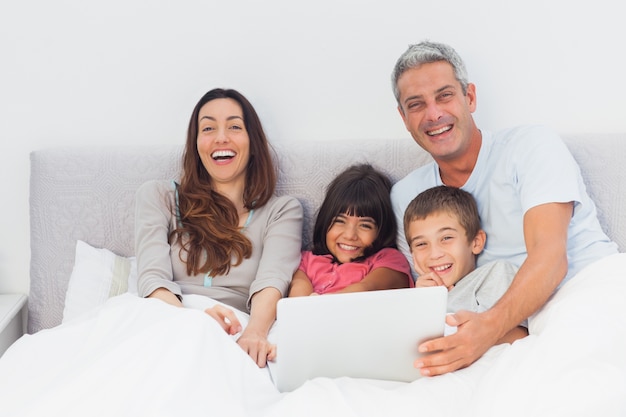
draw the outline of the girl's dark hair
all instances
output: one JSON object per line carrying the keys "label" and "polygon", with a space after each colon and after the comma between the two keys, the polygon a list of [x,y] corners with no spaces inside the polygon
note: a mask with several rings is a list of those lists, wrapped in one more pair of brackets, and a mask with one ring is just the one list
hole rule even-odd
{"label": "girl's dark hair", "polygon": [[276,169],[271,156],[270,146],[263,130],[261,122],[252,104],[241,94],[235,90],[218,88],[207,92],[196,105],[190,118],[182,163],[182,175],[178,193],[180,216],[180,224],[170,233],[170,241],[177,241],[187,253],[186,263],[188,275],[209,272],[214,276],[228,274],[231,264],[236,266],[251,255],[252,245],[248,238],[241,233],[237,209],[229,199],[214,190],[211,178],[201,161],[197,148],[197,142],[199,126],[199,112],[204,105],[212,100],[226,98],[235,100],[241,107],[245,126],[249,139],[250,152],[246,173],[244,196],[244,206],[248,209],[263,207],[274,194],[277,178]]}
{"label": "girl's dark hair", "polygon": [[359,164],[351,166],[337,176],[328,186],[324,200],[318,211],[312,237],[313,245],[312,252],[316,255],[326,255],[331,254],[326,244],[326,235],[336,216],[343,214],[362,217],[372,217],[378,227],[378,234],[372,245],[365,249],[363,256],[352,261],[362,260],[386,247],[396,248],[397,226],[390,199],[391,181],[387,176],[368,164]]}

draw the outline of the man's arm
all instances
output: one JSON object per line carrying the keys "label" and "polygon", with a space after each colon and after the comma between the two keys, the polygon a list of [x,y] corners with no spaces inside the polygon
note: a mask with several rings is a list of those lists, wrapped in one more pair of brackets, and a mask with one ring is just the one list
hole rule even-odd
{"label": "man's arm", "polygon": [[420,345],[420,352],[435,352],[417,360],[415,366],[420,368],[423,375],[438,375],[466,367],[475,361],[520,323],[542,307],[567,274],[567,231],[573,212],[573,202],[567,203],[551,203],[533,207],[524,215],[524,237],[528,255],[515,277],[509,289],[491,309],[482,313],[474,313],[463,311],[448,316],[447,325],[458,326],[457,332],[449,336],[431,340]]}

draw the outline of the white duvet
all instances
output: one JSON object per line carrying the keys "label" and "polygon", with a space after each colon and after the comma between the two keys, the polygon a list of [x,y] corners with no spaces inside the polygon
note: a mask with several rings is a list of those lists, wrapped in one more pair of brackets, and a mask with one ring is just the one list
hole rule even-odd
{"label": "white duvet", "polygon": [[212,301],[199,297],[188,297],[188,309],[173,308],[159,301],[142,299],[127,294],[110,299],[103,308],[56,328],[23,337],[10,348],[0,360],[0,416],[11,416],[384,416],[626,416],[626,253],[604,259],[590,266],[564,285],[538,314],[530,320],[530,335],[510,345],[495,346],[470,367],[444,376],[420,379],[411,384],[344,378],[315,378],[293,392],[281,394],[274,387],[266,369],[259,369],[215,322],[199,309]]}

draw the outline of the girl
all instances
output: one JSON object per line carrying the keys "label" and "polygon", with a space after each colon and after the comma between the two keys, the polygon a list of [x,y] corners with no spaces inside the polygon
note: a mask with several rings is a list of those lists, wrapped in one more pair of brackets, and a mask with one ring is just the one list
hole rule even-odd
{"label": "girl", "polygon": [[[207,296],[222,303],[205,310],[230,334],[242,333],[236,342],[261,367],[265,366],[267,358],[272,359],[271,346],[267,340],[268,331],[275,318],[276,303],[286,292],[299,261],[302,224],[302,207],[296,198],[274,195],[276,176],[268,142],[255,109],[243,95],[232,89],[214,89],[205,94],[196,105],[191,115],[182,163],[181,183],[162,180],[147,181],[137,192],[136,219],[136,251],[138,263],[138,290],[141,297],[155,298],[179,307],[187,293]],[[244,330],[234,310],[250,313],[250,322]]]}
{"label": "girl", "polygon": [[386,176],[367,163],[349,167],[341,173],[330,183],[324,200],[319,210],[313,232],[312,250],[303,252],[299,269],[295,272],[290,287],[289,296],[299,296],[413,287],[414,283],[411,277],[408,261],[396,248],[396,237],[397,227],[390,200],[391,182]]}

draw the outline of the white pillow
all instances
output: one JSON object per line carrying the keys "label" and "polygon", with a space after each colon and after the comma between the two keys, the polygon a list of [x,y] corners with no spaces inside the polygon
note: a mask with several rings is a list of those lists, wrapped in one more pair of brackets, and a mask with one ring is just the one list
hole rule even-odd
{"label": "white pillow", "polygon": [[107,249],[95,248],[84,242],[77,239],[75,255],[75,263],[71,275],[66,295],[63,316],[63,322],[71,320],[96,307],[103,305],[108,298],[127,292],[137,295],[137,280],[136,261],[135,257],[125,257],[119,256]]}

